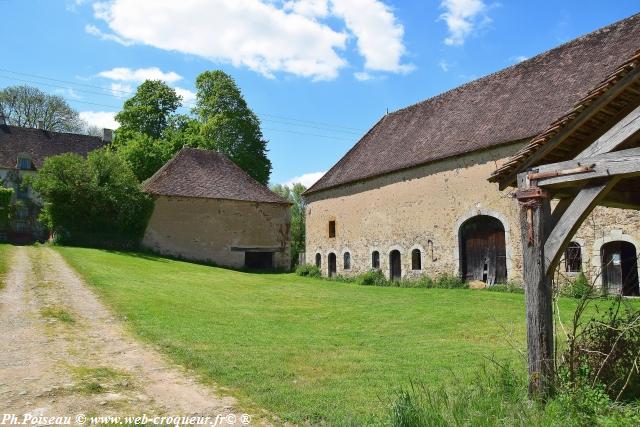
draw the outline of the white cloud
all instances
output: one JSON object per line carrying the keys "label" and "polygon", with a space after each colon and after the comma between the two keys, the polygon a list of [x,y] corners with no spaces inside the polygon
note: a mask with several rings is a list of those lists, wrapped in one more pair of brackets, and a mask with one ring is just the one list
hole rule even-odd
{"label": "white cloud", "polygon": [[99,128],[116,129],[119,127],[119,123],[115,119],[116,112],[89,111],[85,111],[79,113],[80,118],[85,121],[90,125],[95,126]]}
{"label": "white cloud", "polygon": [[355,74],[354,72],[354,77],[359,81],[368,81],[373,79],[373,76],[370,74],[366,72],[356,72]]}
{"label": "white cloud", "polygon": [[132,95],[134,91],[131,85],[124,83],[111,83],[110,88],[112,94],[116,97],[120,98],[124,98],[128,97]]}
{"label": "white cloud", "polygon": [[112,80],[127,82],[133,82],[140,83],[146,80],[161,80],[169,83],[173,83],[182,79],[182,76],[172,71],[166,73],[162,71],[157,67],[133,69],[125,67],[117,67],[110,70],[99,72],[98,76]]}
{"label": "white cloud", "polygon": [[449,36],[443,41],[447,45],[463,45],[466,38],[474,32],[478,27],[489,20],[485,13],[487,8],[486,4],[481,0],[442,0],[440,6],[446,10],[440,15],[440,19],[445,21],[449,31]]}
{"label": "white cloud", "polygon": [[284,10],[291,11],[299,15],[312,18],[325,17],[329,14],[329,9],[328,0],[293,0],[284,2]]}
{"label": "white cloud", "polygon": [[447,61],[443,59],[438,62],[438,66],[443,70],[441,71],[447,72],[449,71],[451,64]]}
{"label": "white cloud", "polygon": [[196,94],[193,92],[187,89],[179,87],[175,87],[174,89],[178,95],[182,96],[182,100],[183,104],[187,104],[192,103],[194,102],[196,98]]}
{"label": "white cloud", "polygon": [[296,183],[300,183],[308,188],[317,182],[327,171],[321,172],[315,172],[304,174],[300,176],[295,177],[283,183],[283,185],[290,186]]}
{"label": "white cloud", "polygon": [[103,32],[98,28],[94,25],[89,24],[85,26],[85,32],[98,38],[102,40],[109,41],[113,41],[117,43],[121,44],[125,46],[129,46],[133,44],[133,42],[124,39],[113,34],[108,34]]}
{"label": "white cloud", "polygon": [[357,40],[358,51],[365,58],[365,69],[370,70],[403,73],[410,71],[415,67],[408,64],[402,64],[401,60],[406,50],[403,42],[404,28],[398,21],[388,6],[378,0],[332,0],[332,12],[337,16],[345,20],[347,28],[353,33]]}
{"label": "white cloud", "polygon": [[[94,17],[105,21],[112,33],[106,34],[94,26],[87,27],[87,31],[103,39],[110,39],[120,43],[136,43],[148,45],[161,49],[191,54],[211,60],[248,68],[270,78],[281,72],[318,80],[327,80],[337,77],[340,69],[346,66],[345,52],[350,34],[355,37],[358,52],[365,58],[365,70],[400,73],[410,71],[413,66],[401,62],[406,49],[403,43],[404,30],[388,6],[380,0],[293,0],[286,1],[262,0],[187,0],[179,2],[172,0],[143,1],[139,0],[110,0],[94,4]],[[333,29],[341,23],[345,24],[343,29]]]}

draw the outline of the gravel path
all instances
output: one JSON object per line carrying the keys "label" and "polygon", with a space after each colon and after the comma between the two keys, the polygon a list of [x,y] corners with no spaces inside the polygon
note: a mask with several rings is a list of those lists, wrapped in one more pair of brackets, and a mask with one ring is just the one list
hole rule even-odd
{"label": "gravel path", "polygon": [[0,293],[0,337],[3,349],[0,353],[0,418],[3,413],[55,416],[98,415],[176,415],[185,416],[194,415],[215,417],[219,414],[226,417],[220,425],[244,425],[246,421],[233,398],[224,396],[223,391],[199,384],[182,368],[171,363],[154,349],[133,339],[125,329],[122,322],[104,306],[82,280],[66,263],[58,253],[47,247],[14,247],[12,253],[11,267]]}

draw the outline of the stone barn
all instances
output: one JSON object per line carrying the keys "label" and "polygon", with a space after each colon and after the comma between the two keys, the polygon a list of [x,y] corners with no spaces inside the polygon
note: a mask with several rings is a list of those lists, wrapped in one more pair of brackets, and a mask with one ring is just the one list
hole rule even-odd
{"label": "stone barn", "polygon": [[[325,275],[353,275],[378,267],[390,278],[405,278],[423,275],[460,274],[465,280],[479,280],[491,284],[521,279],[522,262],[518,210],[512,199],[513,190],[501,190],[497,184],[488,182],[487,178],[558,117],[566,112],[640,47],[640,15],[634,15],[527,60],[382,117],[339,162],[306,192],[306,261],[320,266]],[[568,246],[561,264],[561,273],[570,277],[608,260],[635,256],[640,250],[640,217],[638,212],[599,207],[588,218]],[[627,260],[630,271],[637,265]]]}
{"label": "stone barn", "polygon": [[208,262],[232,268],[265,269],[279,268],[286,269],[290,268],[290,203],[256,181],[240,168],[218,151],[184,148],[143,184],[144,190],[155,198],[155,206],[143,238],[143,246],[157,253],[191,260]]}

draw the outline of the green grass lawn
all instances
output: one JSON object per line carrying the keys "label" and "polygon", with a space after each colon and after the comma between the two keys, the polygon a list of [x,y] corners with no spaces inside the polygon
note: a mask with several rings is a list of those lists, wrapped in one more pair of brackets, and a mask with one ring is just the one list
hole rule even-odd
{"label": "green grass lawn", "polygon": [[9,259],[11,255],[12,246],[7,244],[0,244],[0,288],[4,287],[4,282],[6,274],[8,270],[9,264]]}
{"label": "green grass lawn", "polygon": [[[395,397],[398,389],[416,380],[436,384],[451,381],[452,374],[464,380],[472,375],[491,357],[510,360],[523,367],[523,361],[509,343],[524,349],[524,295],[482,291],[367,287],[300,277],[290,274],[250,274],[145,255],[117,253],[99,250],[61,247],[57,249],[98,291],[117,312],[126,316],[136,334],[162,348],[177,361],[230,390],[242,402],[263,407],[285,420],[299,423],[324,421],[331,425],[341,425],[351,421],[360,424],[384,412]],[[561,311],[569,316],[574,300],[560,300]]]}

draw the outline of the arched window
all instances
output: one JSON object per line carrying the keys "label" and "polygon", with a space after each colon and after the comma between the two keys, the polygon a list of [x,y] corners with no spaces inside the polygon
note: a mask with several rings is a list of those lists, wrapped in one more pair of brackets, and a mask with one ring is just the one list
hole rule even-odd
{"label": "arched window", "polygon": [[565,252],[565,271],[569,273],[580,272],[582,268],[582,264],[581,247],[579,243],[575,242],[570,242]]}
{"label": "arched window", "polygon": [[380,256],[379,251],[373,251],[372,254],[372,268],[377,269],[381,268],[380,267]]}
{"label": "arched window", "polygon": [[320,253],[317,253],[315,256],[315,263],[316,267],[321,268],[321,262],[322,258]]}
{"label": "arched window", "polygon": [[344,270],[349,270],[351,267],[351,259],[350,254],[349,252],[345,252],[343,256],[343,266]]}
{"label": "arched window", "polygon": [[411,254],[412,258],[412,270],[420,270],[422,269],[421,264],[421,251],[418,249],[414,249]]}

